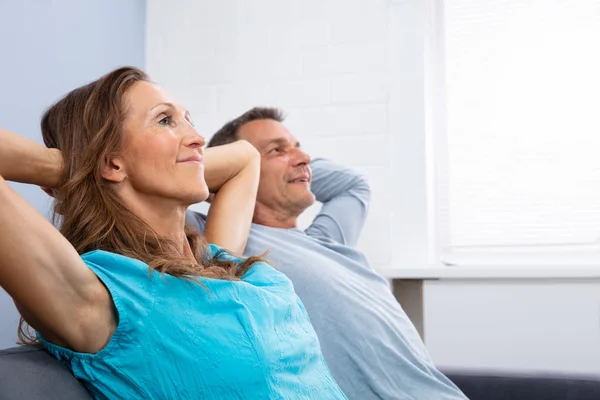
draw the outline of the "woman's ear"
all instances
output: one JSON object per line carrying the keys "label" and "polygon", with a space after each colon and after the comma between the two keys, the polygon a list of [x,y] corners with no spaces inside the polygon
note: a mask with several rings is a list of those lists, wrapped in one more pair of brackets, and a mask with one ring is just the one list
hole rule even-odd
{"label": "woman's ear", "polygon": [[127,178],[122,160],[119,157],[106,155],[104,158],[101,170],[101,176],[105,179],[112,182],[117,183],[123,182]]}

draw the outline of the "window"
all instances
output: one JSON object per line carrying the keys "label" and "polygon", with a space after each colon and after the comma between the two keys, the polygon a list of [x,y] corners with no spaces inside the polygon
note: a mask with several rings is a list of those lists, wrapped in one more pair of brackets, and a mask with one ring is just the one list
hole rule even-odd
{"label": "window", "polygon": [[437,121],[433,131],[437,177],[436,206],[441,258],[447,264],[521,263],[526,264],[600,264],[600,0],[438,0],[438,17],[436,21],[433,52],[436,65],[431,65],[435,75],[431,92],[435,100],[431,117]]}

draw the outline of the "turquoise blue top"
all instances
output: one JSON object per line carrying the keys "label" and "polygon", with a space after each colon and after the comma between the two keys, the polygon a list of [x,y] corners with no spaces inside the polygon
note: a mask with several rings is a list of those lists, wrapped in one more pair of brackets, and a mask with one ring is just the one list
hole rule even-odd
{"label": "turquoise blue top", "polygon": [[[256,263],[238,282],[203,278],[198,279],[206,288],[192,282],[153,271],[149,276],[148,265],[138,260],[105,251],[94,251],[81,256],[88,266],[103,282],[111,293],[119,318],[117,328],[107,346],[96,354],[77,353],[50,343],[40,338],[51,354],[66,363],[76,377],[83,380],[94,397],[100,399],[314,399],[346,399],[325,364],[317,338],[301,302],[295,294],[292,284],[284,275],[265,263]],[[219,249],[211,245],[212,254]]]}

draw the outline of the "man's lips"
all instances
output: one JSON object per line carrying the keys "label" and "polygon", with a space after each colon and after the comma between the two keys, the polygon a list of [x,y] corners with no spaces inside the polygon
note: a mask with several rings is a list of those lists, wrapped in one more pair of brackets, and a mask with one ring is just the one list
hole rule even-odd
{"label": "man's lips", "polygon": [[306,174],[303,174],[296,176],[288,181],[288,183],[310,183],[311,179],[310,175],[308,173],[304,173]]}

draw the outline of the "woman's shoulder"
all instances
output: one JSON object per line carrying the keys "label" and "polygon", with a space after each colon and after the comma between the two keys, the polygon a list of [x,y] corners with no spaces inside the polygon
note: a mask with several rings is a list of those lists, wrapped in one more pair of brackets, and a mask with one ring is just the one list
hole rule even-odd
{"label": "woman's shoulder", "polygon": [[[81,256],[86,265],[95,272],[112,277],[117,274],[121,278],[129,277],[135,280],[143,278],[147,281],[148,275],[148,264],[140,260],[105,250],[94,250],[83,254]],[[253,263],[250,269],[242,276],[241,280],[256,286],[282,286],[286,288],[291,288],[292,284],[286,276],[268,263],[264,261],[258,261]],[[210,243],[206,257],[215,257],[221,260],[226,260],[241,264],[245,260],[232,254],[225,249]],[[215,281],[211,279],[199,277],[200,281],[209,285],[216,284],[219,280]],[[221,284],[226,285],[232,285],[233,281],[222,281]],[[152,271],[151,276],[160,275],[157,271]]]}
{"label": "woman's shoulder", "polygon": [[133,258],[120,254],[104,250],[94,250],[83,254],[82,253],[81,257],[85,264],[93,271],[102,278],[109,279],[124,279],[137,281],[140,280],[147,280],[149,268],[148,264],[138,259]]}
{"label": "woman's shoulder", "polygon": [[[293,286],[290,280],[281,272],[271,265],[266,261],[256,261],[251,267],[241,278],[242,281],[256,286],[276,286],[284,288],[287,290],[293,290]],[[216,245],[210,244],[210,256],[241,263],[245,260],[235,256]]]}
{"label": "woman's shoulder", "polygon": [[122,255],[117,253],[99,249],[87,252],[81,255],[81,257],[87,264],[94,263],[99,265],[112,264],[129,264],[146,268],[149,266],[142,261],[137,259]]}
{"label": "woman's shoulder", "polygon": [[[224,261],[229,261],[240,264],[244,262],[245,260],[230,253],[229,251],[214,244],[209,244],[209,252],[207,253],[207,257],[213,257],[219,260]],[[268,270],[272,270],[272,267],[266,262],[262,261],[258,261],[253,263],[250,269],[244,276],[246,276],[249,272],[264,269]]]}

